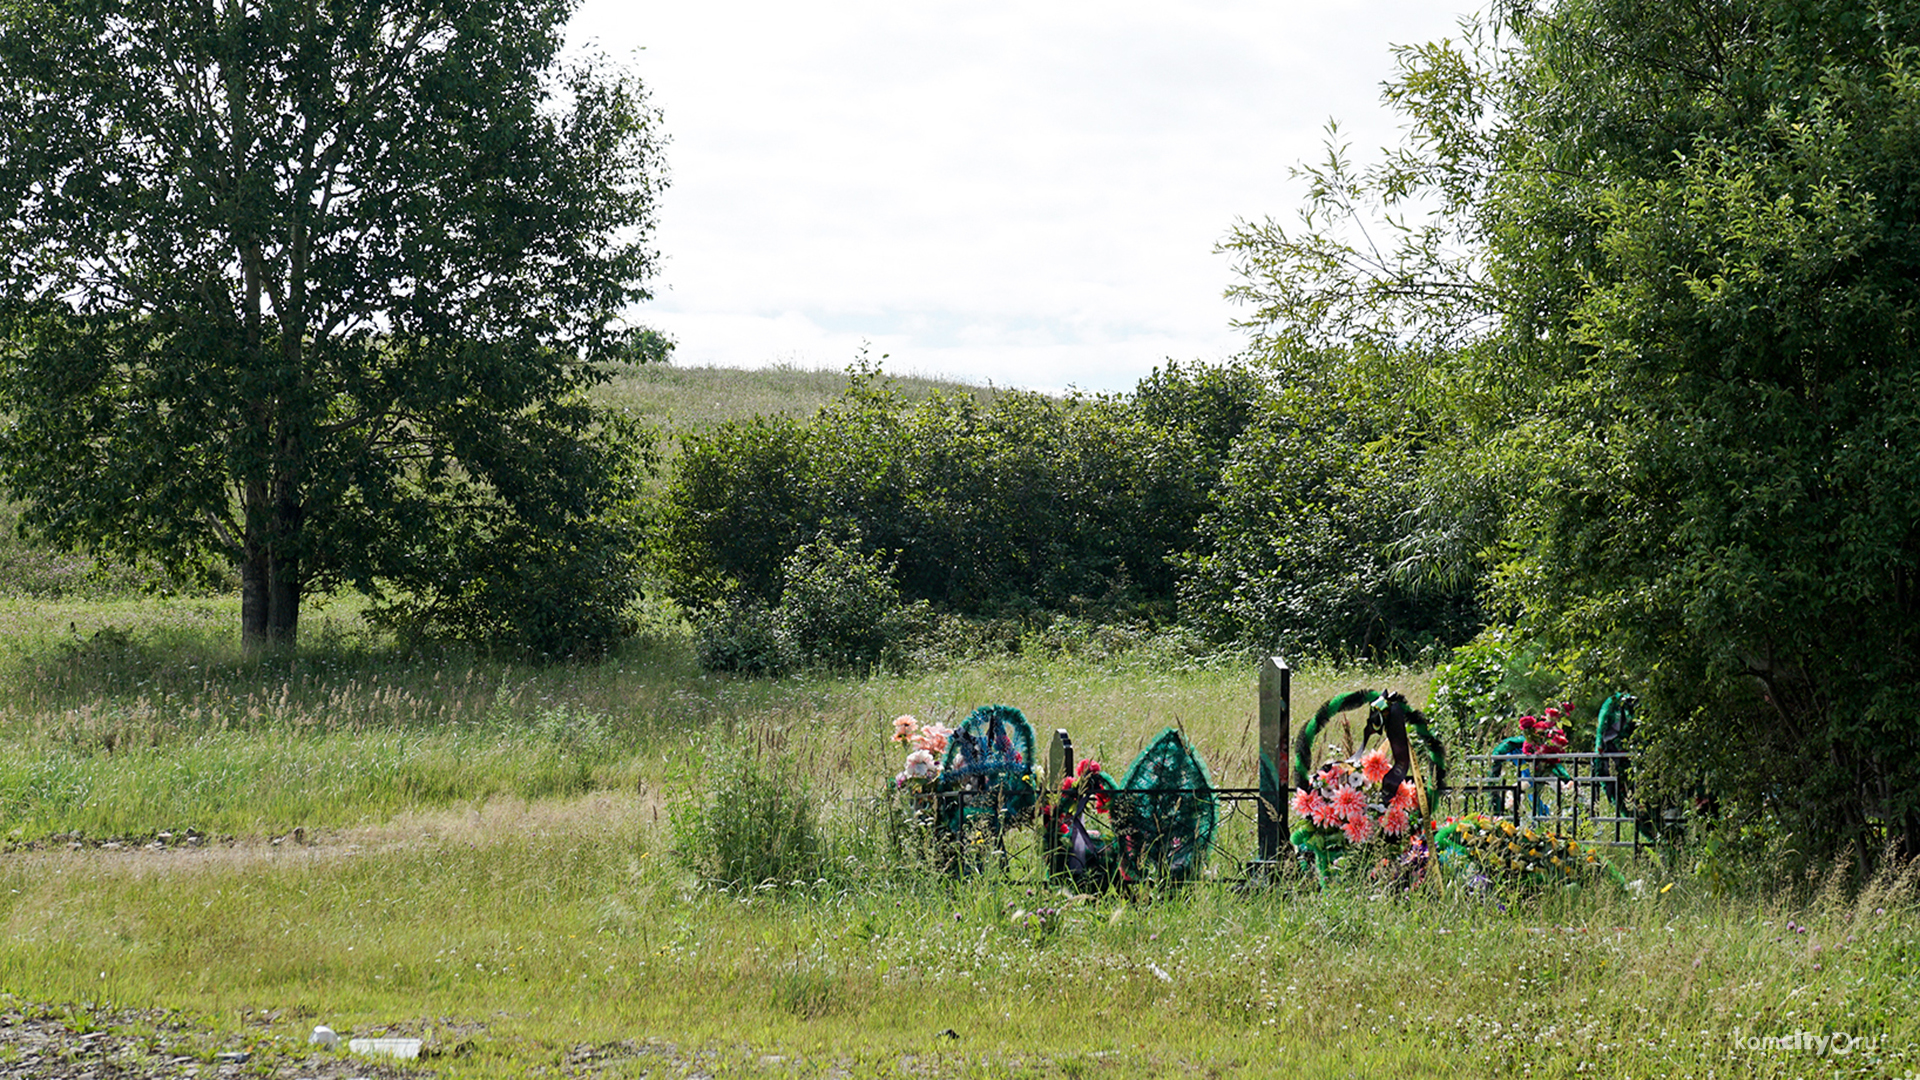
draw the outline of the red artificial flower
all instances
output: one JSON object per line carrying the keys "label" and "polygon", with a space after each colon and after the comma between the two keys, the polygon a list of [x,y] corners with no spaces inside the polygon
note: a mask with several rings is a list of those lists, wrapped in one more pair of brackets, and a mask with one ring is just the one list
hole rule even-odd
{"label": "red artificial flower", "polygon": [[1362,814],[1348,819],[1342,829],[1349,841],[1357,844],[1366,842],[1372,835],[1373,831],[1373,822]]}
{"label": "red artificial flower", "polygon": [[1417,805],[1418,792],[1417,787],[1412,780],[1403,780],[1398,790],[1391,798],[1388,805],[1391,809],[1409,810]]}
{"label": "red artificial flower", "polygon": [[1392,807],[1380,819],[1381,828],[1390,836],[1402,836],[1407,830],[1410,823],[1409,816],[1405,810],[1397,807]]}
{"label": "red artificial flower", "polygon": [[1356,817],[1363,817],[1366,809],[1366,798],[1358,791],[1350,788],[1339,791],[1331,801],[1332,810],[1341,818],[1350,820]]}

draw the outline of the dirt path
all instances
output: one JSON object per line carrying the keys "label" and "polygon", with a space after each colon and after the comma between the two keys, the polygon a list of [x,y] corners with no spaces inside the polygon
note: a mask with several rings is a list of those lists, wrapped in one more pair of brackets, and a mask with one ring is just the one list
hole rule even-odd
{"label": "dirt path", "polygon": [[578,836],[632,828],[665,814],[656,795],[627,792],[600,792],[574,799],[527,803],[508,799],[494,800],[481,807],[405,813],[385,823],[336,828],[297,828],[280,836],[248,837],[213,835],[190,830],[137,837],[91,837],[65,833],[11,844],[5,853],[11,858],[83,859],[105,865],[172,870],[236,868],[267,861],[326,860],[450,842],[480,845],[532,833],[561,833]]}

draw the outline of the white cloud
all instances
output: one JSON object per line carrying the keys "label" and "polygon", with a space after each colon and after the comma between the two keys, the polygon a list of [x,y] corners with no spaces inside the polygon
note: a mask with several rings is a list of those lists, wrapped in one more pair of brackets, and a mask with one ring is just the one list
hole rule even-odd
{"label": "white cloud", "polygon": [[848,363],[861,338],[893,356],[889,366],[1034,387],[1126,388],[1165,357],[1221,357],[1235,348],[1227,261],[1211,251],[1236,218],[1290,217],[1299,192],[1286,173],[1301,158],[1318,157],[1322,125],[1336,115],[1360,148],[1393,140],[1393,120],[1378,103],[1378,85],[1392,72],[1388,44],[1450,34],[1456,9],[1437,3],[1007,3],[841,3],[819,6],[728,0],[694,3],[587,1],[573,31],[632,61],[665,112],[672,183],[662,207],[658,240],[666,258],[654,300],[635,315],[679,337],[679,363]]}

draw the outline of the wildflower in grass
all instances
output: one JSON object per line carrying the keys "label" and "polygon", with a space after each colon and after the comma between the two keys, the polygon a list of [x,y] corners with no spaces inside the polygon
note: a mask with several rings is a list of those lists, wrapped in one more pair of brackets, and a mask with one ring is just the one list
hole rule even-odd
{"label": "wildflower in grass", "polygon": [[1363,756],[1361,764],[1361,774],[1368,785],[1381,785],[1393,767],[1391,759],[1383,749],[1377,747]]}

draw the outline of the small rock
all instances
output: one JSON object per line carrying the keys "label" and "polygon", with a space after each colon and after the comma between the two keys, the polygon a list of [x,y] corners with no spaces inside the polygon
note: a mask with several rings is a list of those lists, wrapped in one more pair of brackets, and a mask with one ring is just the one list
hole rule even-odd
{"label": "small rock", "polygon": [[333,1050],[337,1048],[339,1040],[334,1030],[325,1025],[317,1025],[309,1036],[309,1045],[316,1045],[328,1050]]}

